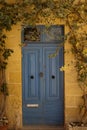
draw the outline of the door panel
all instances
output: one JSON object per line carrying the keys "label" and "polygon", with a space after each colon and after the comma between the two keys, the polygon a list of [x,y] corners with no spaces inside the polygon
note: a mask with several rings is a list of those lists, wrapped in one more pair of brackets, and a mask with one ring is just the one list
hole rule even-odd
{"label": "door panel", "polygon": [[50,55],[54,53],[56,49],[57,46],[53,45],[55,46],[49,47],[51,46],[29,47],[24,47],[23,50],[23,125],[36,124],[48,124],[46,125],[52,124],[54,125],[63,124],[64,118],[63,113],[64,109],[63,104],[63,72],[60,71],[60,68],[63,64],[63,48],[60,48],[59,46],[59,51],[57,56],[52,58],[50,58]]}
{"label": "door panel", "polygon": [[40,93],[39,94],[40,89],[39,91],[40,81],[38,77],[40,70],[40,61],[41,63],[40,58],[40,51],[39,49],[35,50],[32,50],[32,51],[28,49],[29,50],[25,51],[23,57],[24,55],[24,63],[25,69],[24,67],[25,77],[25,88],[26,86],[25,93],[26,102],[28,99],[31,103],[32,102],[35,100],[36,101],[37,99],[37,103],[39,101],[41,96],[39,95]]}
{"label": "door panel", "polygon": [[[60,62],[63,62],[63,57],[60,56],[62,52],[61,51],[59,48],[59,52],[57,56],[50,58],[48,57],[52,54],[55,53],[56,47],[45,47],[43,52],[44,54],[42,55],[44,55],[45,73],[45,95],[44,110],[45,112],[44,113],[45,123],[50,124],[61,124],[63,120],[63,108],[64,110],[63,103],[63,86],[60,86],[60,82],[62,81],[59,80],[60,74]],[[62,74],[61,76],[63,76]]]}
{"label": "door panel", "polygon": [[45,80],[46,94],[46,99],[49,100],[53,100],[58,99],[59,91],[59,85],[57,81],[58,81],[59,74],[58,70],[59,71],[57,66],[59,62],[58,55],[57,57],[49,58],[50,55],[54,53],[56,48],[55,47],[49,48],[51,47],[47,48],[44,48],[44,52],[45,56],[44,59],[44,63],[46,67],[45,68]]}
{"label": "door panel", "polygon": [[42,52],[41,48],[25,48],[23,51],[23,76],[24,74],[23,79],[23,83],[24,81],[23,86],[23,124],[26,125],[36,123],[36,124],[41,123],[42,123],[42,107],[41,103],[42,97],[41,82],[39,77],[39,73],[43,70],[40,69],[42,69],[41,67],[42,61],[41,57],[42,53],[40,52]]}

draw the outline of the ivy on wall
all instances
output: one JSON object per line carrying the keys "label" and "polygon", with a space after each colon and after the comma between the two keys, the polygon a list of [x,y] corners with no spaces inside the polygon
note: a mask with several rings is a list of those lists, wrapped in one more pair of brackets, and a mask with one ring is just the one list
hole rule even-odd
{"label": "ivy on wall", "polygon": [[6,81],[5,82],[5,78],[3,81],[3,74],[5,77],[5,73],[3,73],[3,72],[7,65],[8,57],[14,52],[11,49],[6,47],[6,42],[5,42],[7,37],[5,33],[3,32],[8,31],[10,31],[13,25],[17,24],[17,22],[21,21],[22,25],[34,25],[39,22],[41,18],[44,18],[46,22],[46,24],[53,24],[49,21],[48,17],[49,18],[51,14],[53,15],[53,19],[51,20],[55,20],[57,18],[61,19],[69,29],[69,31],[66,35],[65,37],[67,38],[69,42],[72,46],[72,53],[74,54],[76,61],[75,68],[76,66],[77,74],[78,74],[77,78],[78,80],[81,84],[81,88],[84,92],[86,91],[85,88],[87,85],[87,31],[85,28],[85,27],[87,24],[87,0],[14,0],[13,3],[10,3],[9,0],[0,0],[0,70],[2,74],[1,78],[0,79],[0,89]]}

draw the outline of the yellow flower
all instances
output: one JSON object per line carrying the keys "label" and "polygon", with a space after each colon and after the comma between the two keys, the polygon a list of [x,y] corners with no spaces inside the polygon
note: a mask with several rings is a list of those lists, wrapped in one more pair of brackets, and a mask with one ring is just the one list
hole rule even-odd
{"label": "yellow flower", "polygon": [[60,71],[65,71],[65,67],[63,65],[60,69]]}
{"label": "yellow flower", "polygon": [[87,55],[87,48],[85,49],[84,49],[82,53],[84,54],[82,55]]}

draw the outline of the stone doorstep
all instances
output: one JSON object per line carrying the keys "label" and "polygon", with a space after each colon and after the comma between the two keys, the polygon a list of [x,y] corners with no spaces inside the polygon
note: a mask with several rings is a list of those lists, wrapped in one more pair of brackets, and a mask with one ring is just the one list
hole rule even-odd
{"label": "stone doorstep", "polygon": [[87,127],[83,126],[84,127],[80,126],[81,127],[77,126],[73,126],[75,127],[67,127],[67,130],[87,130]]}
{"label": "stone doorstep", "polygon": [[65,130],[65,128],[61,126],[25,126],[27,127],[23,127],[17,130]]}

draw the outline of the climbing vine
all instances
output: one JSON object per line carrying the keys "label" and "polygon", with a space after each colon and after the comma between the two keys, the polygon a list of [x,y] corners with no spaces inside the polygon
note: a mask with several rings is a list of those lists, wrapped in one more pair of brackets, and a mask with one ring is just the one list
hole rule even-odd
{"label": "climbing vine", "polygon": [[[65,26],[67,26],[69,29],[68,33],[66,34],[65,39],[67,38],[69,42],[72,46],[72,50],[71,50],[75,57],[75,61],[76,61],[75,65],[77,72],[77,78],[80,84],[81,89],[85,92],[86,91],[87,81],[87,31],[85,28],[87,24],[87,1],[85,0],[15,0],[11,3],[10,4],[9,0],[0,0],[0,75],[1,73],[0,80],[0,90],[6,95],[8,94],[7,89],[6,81],[5,76],[5,71],[8,61],[9,55],[10,57],[13,52],[13,50],[9,48],[7,48],[6,44],[6,40],[7,36],[6,35],[6,31],[9,31],[13,28],[11,27],[21,21],[22,25],[34,25],[40,22],[42,17],[45,20],[46,26],[50,25],[54,23],[55,19],[58,18],[64,22]],[[54,16],[52,18],[53,23],[49,20],[50,15]]]}

